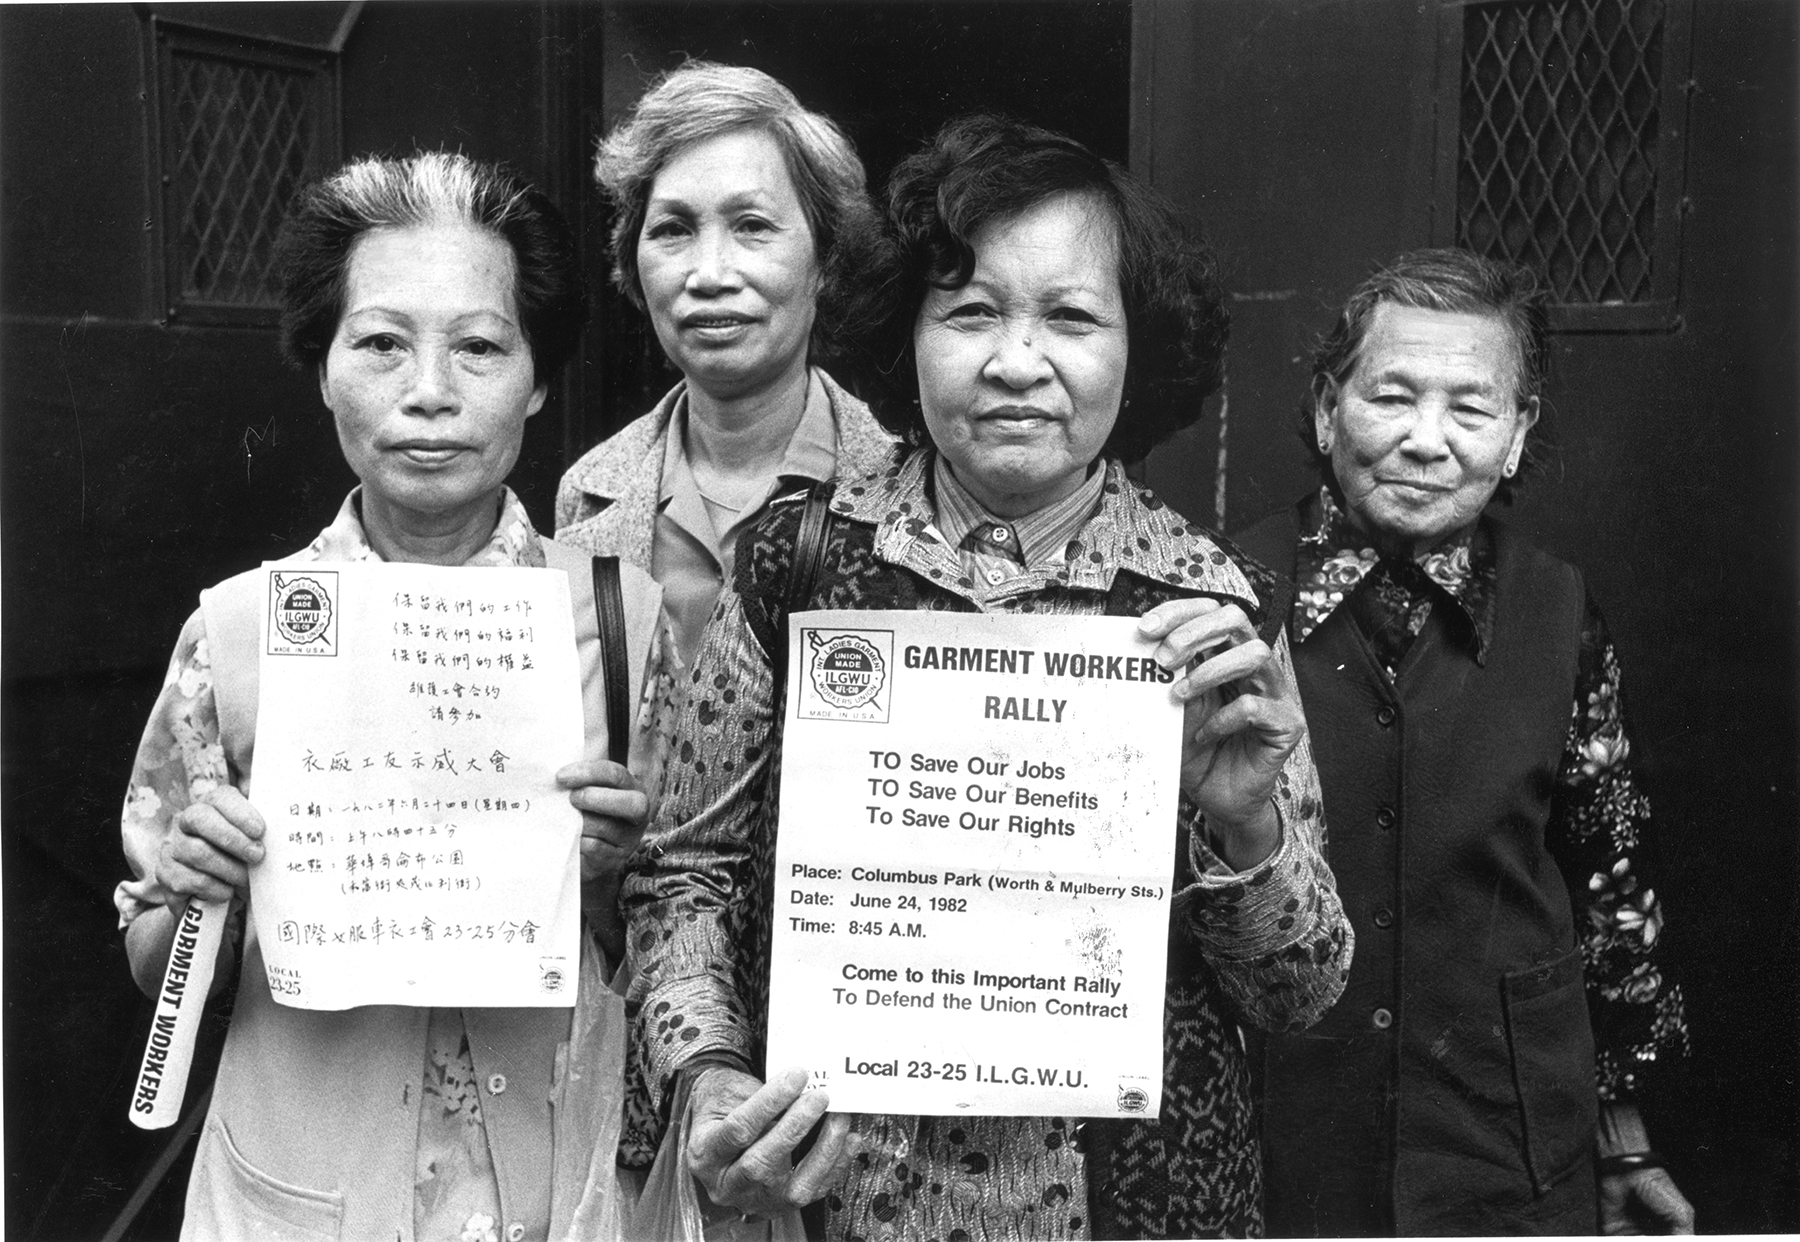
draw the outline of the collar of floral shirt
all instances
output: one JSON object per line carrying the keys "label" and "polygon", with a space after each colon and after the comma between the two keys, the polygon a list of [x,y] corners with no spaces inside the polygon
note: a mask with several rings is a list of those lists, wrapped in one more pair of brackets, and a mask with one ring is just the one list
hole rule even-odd
{"label": "collar of floral shirt", "polygon": [[[1204,527],[1189,522],[1148,490],[1133,484],[1119,461],[1107,459],[1098,510],[1067,545],[1065,561],[1032,567],[1005,585],[1005,594],[1055,585],[1107,592],[1122,569],[1144,578],[1239,602],[1254,620],[1262,610],[1253,587],[1234,561],[1215,544]],[[914,451],[901,465],[884,474],[840,481],[831,504],[835,513],[876,527],[874,549],[876,556],[979,599],[987,597],[966,574],[951,543],[935,524],[936,515],[927,487],[937,453],[929,448]]]}
{"label": "collar of floral shirt", "polygon": [[[1355,528],[1327,487],[1301,503],[1301,531],[1295,566],[1296,596],[1292,614],[1293,642],[1302,642],[1345,601],[1380,558],[1365,536]],[[1467,619],[1477,664],[1484,664],[1491,645],[1494,620],[1495,555],[1492,534],[1485,522],[1479,521],[1415,560],[1432,584]]]}
{"label": "collar of floral shirt", "polygon": [[[522,503],[510,487],[502,487],[497,525],[488,542],[464,563],[464,567],[504,567],[543,568],[546,562],[540,539]],[[348,494],[333,521],[308,546],[305,553],[311,559],[328,562],[352,562],[383,559],[370,547],[360,516],[362,489],[359,485]]]}
{"label": "collar of floral shirt", "polygon": [[1006,520],[993,514],[957,479],[946,458],[938,454],[931,477],[931,497],[935,506],[935,526],[952,547],[965,548],[978,533],[983,541],[974,545],[983,553],[994,554],[989,533],[998,528],[1010,533],[1000,554],[1027,566],[1065,560],[1066,548],[1099,507],[1105,481],[1105,469],[1095,468],[1072,494],[1021,517]]}

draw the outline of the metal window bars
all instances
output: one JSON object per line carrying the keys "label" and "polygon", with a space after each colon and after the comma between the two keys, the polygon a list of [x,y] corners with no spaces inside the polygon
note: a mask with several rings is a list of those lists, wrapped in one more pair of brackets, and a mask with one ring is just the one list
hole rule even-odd
{"label": "metal window bars", "polygon": [[1689,35],[1689,0],[1481,0],[1441,10],[1436,240],[1533,266],[1544,275],[1552,293],[1554,326],[1566,329],[1626,330],[1677,327]]}
{"label": "metal window bars", "polygon": [[160,188],[161,302],[171,322],[270,324],[277,319],[280,296],[272,261],[276,234],[302,184],[335,164],[338,150],[336,56],[265,40],[182,27],[155,21]]}

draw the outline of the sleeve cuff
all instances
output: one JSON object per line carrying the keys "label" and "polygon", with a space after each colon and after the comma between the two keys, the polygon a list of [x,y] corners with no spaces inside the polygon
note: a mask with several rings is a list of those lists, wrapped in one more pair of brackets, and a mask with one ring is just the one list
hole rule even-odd
{"label": "sleeve cuff", "polygon": [[1278,802],[1274,803],[1278,821],[1278,839],[1275,849],[1263,860],[1242,871],[1235,870],[1211,846],[1211,832],[1202,813],[1183,798],[1181,814],[1187,818],[1192,846],[1192,859],[1197,876],[1204,886],[1205,882],[1227,883],[1251,876],[1280,856],[1287,845],[1289,834]]}
{"label": "sleeve cuff", "polygon": [[1303,934],[1310,880],[1309,862],[1298,842],[1299,834],[1291,830],[1283,817],[1280,841],[1272,855],[1244,872],[1233,871],[1208,848],[1197,831],[1192,841],[1198,879],[1184,894],[1186,911],[1195,939],[1210,953],[1223,958],[1250,959],[1278,952]]}
{"label": "sleeve cuff", "polygon": [[719,981],[706,976],[668,982],[646,999],[638,1021],[637,1035],[642,1038],[659,1104],[680,1071],[704,1063],[725,1064],[751,1072],[747,1026],[738,1008],[726,1000]]}

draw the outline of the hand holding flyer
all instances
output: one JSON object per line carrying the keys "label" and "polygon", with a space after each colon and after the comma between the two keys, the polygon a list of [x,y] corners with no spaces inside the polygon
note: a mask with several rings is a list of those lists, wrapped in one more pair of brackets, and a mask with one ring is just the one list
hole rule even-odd
{"label": "hand holding flyer", "polygon": [[807,1066],[837,1111],[1154,1116],[1160,1103],[1164,988],[1182,714],[1134,619],[908,612],[805,612],[790,619],[791,662],[777,849],[768,1064]]}

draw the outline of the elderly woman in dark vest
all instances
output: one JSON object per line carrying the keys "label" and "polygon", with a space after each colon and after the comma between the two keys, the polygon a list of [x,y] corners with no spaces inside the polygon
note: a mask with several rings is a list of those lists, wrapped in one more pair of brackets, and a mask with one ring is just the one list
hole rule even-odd
{"label": "elderly woman in dark vest", "polygon": [[1548,353],[1542,292],[1531,272],[1450,249],[1407,253],[1359,287],[1316,355],[1302,429],[1325,482],[1318,492],[1241,536],[1246,550],[1295,576],[1290,637],[1331,823],[1328,855],[1357,934],[1356,962],[1342,1002],[1312,1031],[1267,1039],[1265,1139],[1270,1232],[1304,1235],[1629,1232],[1638,1223],[1691,1232],[1691,1211],[1652,1153],[1633,1099],[1649,1067],[1686,1049],[1681,992],[1661,974],[1656,953],[1663,918],[1647,870],[1648,806],[1631,773],[1614,648],[1580,574],[1482,513],[1493,498],[1508,499],[1531,445]]}

